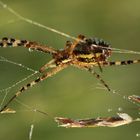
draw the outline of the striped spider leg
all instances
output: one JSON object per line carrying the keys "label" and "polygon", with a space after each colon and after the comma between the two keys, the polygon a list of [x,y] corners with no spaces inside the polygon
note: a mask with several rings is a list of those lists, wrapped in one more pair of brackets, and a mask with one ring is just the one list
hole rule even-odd
{"label": "striped spider leg", "polygon": [[26,40],[21,40],[10,38],[4,37],[0,42],[0,47],[6,48],[7,47],[18,47],[22,46],[29,49],[36,50],[47,53],[52,53],[50,54],[55,53],[57,52],[52,48],[44,45],[41,45],[35,42],[31,42]]}
{"label": "striped spider leg", "polygon": [[74,66],[80,69],[83,69],[88,71],[93,75],[105,86],[108,91],[112,90],[110,88],[102,78],[97,72],[96,73],[93,66],[87,66],[80,64],[79,64],[75,62],[74,61]]}
{"label": "striped spider leg", "polygon": [[73,53],[74,54],[76,59],[73,60],[72,63],[75,67],[77,67],[81,69],[84,69],[88,71],[96,77],[107,89],[109,91],[111,90],[109,86],[106,83],[101,77],[97,72],[96,74],[94,67],[99,67],[101,72],[102,72],[102,67],[107,66],[111,66],[116,65],[114,66],[125,65],[140,63],[140,60],[133,60],[117,61],[109,62],[108,59],[111,55],[112,54],[112,50],[109,44],[102,40],[103,39],[92,38],[88,38],[88,39],[83,36],[82,37],[80,36],[82,40],[82,42],[80,42],[76,45],[74,50]]}
{"label": "striped spider leg", "polygon": [[[96,38],[86,38],[82,35],[79,35],[77,39],[73,42],[68,41],[66,44],[65,48],[60,50],[56,50],[47,46],[38,44],[39,43],[23,40],[19,40],[8,38],[3,38],[0,42],[0,47],[6,48],[7,47],[16,47],[23,46],[23,47],[31,49],[40,51],[46,53],[48,53],[52,55],[52,60],[48,62],[48,63],[41,67],[39,71],[43,74],[39,77],[33,81],[20,88],[20,90],[16,92],[16,94],[1,108],[0,112],[2,113],[14,99],[29,88],[35,85],[51,76],[55,75],[55,74],[71,65],[72,66],[78,67],[78,68],[87,70],[95,76],[108,90],[109,91],[111,90],[109,86],[106,83],[100,76],[100,75],[95,72],[94,67],[100,67],[101,70],[103,66],[122,65],[124,65],[136,63],[140,63],[140,60],[132,60],[122,61],[110,62],[107,60],[111,55],[112,50],[111,49],[110,45],[104,41]],[[44,71],[49,68],[51,70],[47,72]]]}
{"label": "striped spider leg", "polygon": [[[20,91],[19,89],[13,97],[12,95],[12,98],[2,107],[0,111],[1,113],[6,110],[6,109],[10,103],[22,93],[30,87],[31,87],[53,75],[55,75],[55,74],[68,66],[69,65],[65,64],[60,63],[60,64],[56,66],[55,64],[54,66],[54,59],[52,59],[52,60],[48,62],[48,63],[41,67],[39,71],[42,72],[43,72],[48,68],[52,68],[49,72],[45,73],[44,74],[33,81],[20,88]],[[51,54],[55,54],[58,52],[52,48],[42,45],[39,44],[35,42],[31,42],[26,40],[20,40],[9,38],[4,37],[0,42],[0,47],[6,48],[7,47],[17,47],[22,46],[26,48],[33,49],[31,50],[36,50],[47,53]]]}
{"label": "striped spider leg", "polygon": [[[41,67],[39,71],[44,74],[33,81],[20,88],[21,89],[17,91],[15,95],[11,97],[11,98],[0,110],[1,113],[6,110],[6,109],[11,102],[25,91],[30,87],[31,87],[44,80],[54,75],[65,68],[69,66],[69,63],[71,59],[69,59],[72,54],[72,52],[75,47],[80,40],[80,36],[70,47],[66,49],[61,51],[59,50],[54,50],[54,49],[47,46],[41,45],[35,42],[31,42],[26,40],[19,40],[11,38],[8,38],[4,37],[0,42],[0,47],[6,48],[7,47],[17,47],[22,46],[29,49],[36,50],[47,53],[52,54],[53,58],[53,59],[43,66]],[[49,71],[50,72],[44,73],[47,68],[54,68]]]}
{"label": "striped spider leg", "polygon": [[0,112],[2,113],[4,110],[5,112],[5,110],[11,102],[25,91],[30,87],[31,87],[48,78],[49,77],[53,76],[54,75],[68,66],[67,64],[61,64],[59,65],[48,72],[39,77],[35,80],[31,82],[20,88],[20,91],[19,89],[13,97],[12,95],[12,98],[1,108]]}

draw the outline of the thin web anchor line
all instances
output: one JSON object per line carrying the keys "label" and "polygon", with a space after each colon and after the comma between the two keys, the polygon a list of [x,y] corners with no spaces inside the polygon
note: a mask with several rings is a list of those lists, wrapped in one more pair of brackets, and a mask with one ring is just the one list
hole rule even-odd
{"label": "thin web anchor line", "polygon": [[[139,103],[132,101],[134,100],[128,99],[130,98],[126,95],[122,94],[116,90],[112,89],[111,88],[110,93],[111,93],[117,96],[119,96],[124,100],[125,100],[130,103],[134,105],[139,108],[140,106],[140,104]],[[106,88],[104,87],[102,87],[104,86],[99,83],[97,87],[96,86],[97,89],[106,90]]]}
{"label": "thin web anchor line", "polygon": [[0,62],[5,62],[19,66],[29,71],[34,72],[21,80],[15,83],[11,86],[7,88],[3,89],[0,90],[0,93],[6,91],[8,91],[12,88],[24,81],[30,78],[36,74],[41,73],[39,71],[35,70],[24,65],[13,61],[9,60],[2,56],[0,56]]}
{"label": "thin web anchor line", "polygon": [[128,54],[136,54],[140,55],[140,52],[129,50],[122,49],[114,48],[111,47],[111,48],[113,52],[113,53],[117,53]]}
{"label": "thin web anchor line", "polygon": [[7,96],[9,91],[7,90],[9,89],[5,89],[5,93],[6,92],[0,104],[0,109],[1,109],[4,102]]}
{"label": "thin web anchor line", "polygon": [[8,91],[22,82],[30,78],[36,74],[38,73],[35,73],[37,72],[33,73],[29,75],[21,80],[15,83],[11,86],[7,88],[3,89],[0,90],[0,93],[6,91]]}
{"label": "thin web anchor line", "polygon": [[27,70],[32,72],[39,73],[39,72],[35,70],[24,65],[20,63],[19,63],[9,60],[2,56],[0,56],[0,62],[5,62],[19,66]]}
{"label": "thin web anchor line", "polygon": [[39,73],[39,71],[37,71],[22,64],[15,62],[12,61],[7,59],[4,57],[0,56],[0,62],[5,62],[10,63],[15,65],[20,66],[20,67],[32,72],[34,72],[21,80],[13,84],[9,87],[8,88],[0,89],[0,93],[5,92],[5,94],[0,104],[0,108],[1,108],[10,90],[19,84],[28,79],[34,76],[34,75]]}
{"label": "thin web anchor line", "polygon": [[0,0],[0,5],[11,13],[17,17],[21,20],[22,20],[31,24],[33,24],[40,27],[45,29],[49,31],[51,31],[55,33],[59,34],[65,37],[76,40],[76,38],[67,34],[54,29],[45,25],[39,23],[30,19],[26,18],[18,13],[6,4],[1,1]]}
{"label": "thin web anchor line", "polygon": [[50,115],[45,112],[32,107],[22,102],[18,99],[15,99],[15,101],[23,106],[29,110],[33,112],[37,112],[46,116],[48,116]]}
{"label": "thin web anchor line", "polygon": [[[1,1],[0,0],[0,5],[5,9],[7,10],[21,20],[34,25],[45,29],[49,31],[51,31],[65,37],[75,40],[77,40],[77,38],[73,36],[67,34],[63,32],[59,31],[55,29],[42,24],[38,22],[32,20],[21,15],[13,9],[6,4]],[[138,52],[130,50],[121,49],[115,48],[111,48],[113,49],[115,53],[125,53],[136,54],[140,54],[140,52]],[[82,39],[81,42],[83,42]]]}
{"label": "thin web anchor line", "polygon": [[101,48],[106,49],[111,49],[113,53],[117,53],[128,54],[136,54],[140,55],[140,52],[136,51],[128,50],[116,48],[113,47],[109,48],[101,46],[100,45]]}
{"label": "thin web anchor line", "polygon": [[[39,113],[48,117],[48,113],[47,113],[43,111],[41,111],[35,108],[33,108],[30,106],[22,102],[18,99],[14,100],[26,108],[30,111],[36,113]],[[33,120],[30,126],[29,134],[28,135],[29,140],[32,140],[34,128],[35,127],[34,122],[35,124],[35,113],[34,115]]]}
{"label": "thin web anchor line", "polygon": [[[30,75],[29,75],[21,80],[15,83],[11,86],[7,88],[3,89],[0,90],[0,93],[5,92],[6,92],[0,104],[0,110],[2,106],[10,90],[11,89],[19,84],[24,81],[30,78],[36,74],[38,73],[35,73],[37,72],[33,73]],[[38,110],[38,112],[39,112],[39,111]]]}

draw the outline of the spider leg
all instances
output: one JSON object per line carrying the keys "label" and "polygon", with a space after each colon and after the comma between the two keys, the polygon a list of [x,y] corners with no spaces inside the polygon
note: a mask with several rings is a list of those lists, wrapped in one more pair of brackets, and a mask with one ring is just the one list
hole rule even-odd
{"label": "spider leg", "polygon": [[74,49],[79,42],[84,40],[85,38],[85,36],[81,35],[79,35],[77,39],[69,46],[68,51],[69,54],[72,54]]}
{"label": "spider leg", "polygon": [[72,47],[70,46],[74,43],[71,41],[67,41],[65,47],[65,49],[70,48],[68,47]]}
{"label": "spider leg", "polygon": [[53,59],[51,60],[43,66],[40,68],[39,72],[41,72],[41,73],[45,71],[45,70],[49,68],[53,68],[57,66],[56,65],[54,62],[55,62],[55,59]]}
{"label": "spider leg", "polygon": [[51,53],[52,54],[57,53],[55,49],[54,51],[54,49],[44,45],[41,45],[35,42],[31,42],[26,40],[21,40],[10,38],[5,37],[1,39],[0,42],[0,47],[6,48],[7,47],[18,47],[22,46],[29,49],[33,50],[37,50],[45,53]]}
{"label": "spider leg", "polygon": [[98,79],[107,89],[109,91],[111,91],[110,87],[106,84],[106,83],[101,77],[98,73],[97,74],[93,68],[84,68],[86,69]]}
{"label": "spider leg", "polygon": [[97,58],[96,53],[94,53],[95,58],[97,61],[97,63],[99,67],[100,72],[103,72],[103,70],[99,61]]}
{"label": "spider leg", "polygon": [[140,59],[136,60],[130,60],[118,61],[114,61],[110,62],[106,61],[100,63],[100,65],[105,66],[114,66],[127,65],[140,63]]}
{"label": "spider leg", "polygon": [[103,72],[103,70],[99,62],[100,61],[97,61],[99,68],[100,72]]}
{"label": "spider leg", "polygon": [[16,92],[17,93],[13,96],[12,97],[1,109],[0,112],[1,113],[7,108],[10,103],[25,91],[31,87],[48,78],[49,77],[53,76],[54,75],[60,71],[68,66],[68,64],[60,64],[60,65],[55,68],[54,68],[50,71],[37,78],[37,79],[31,82],[20,88],[20,90]]}
{"label": "spider leg", "polygon": [[88,66],[84,64],[74,61],[73,64],[74,66],[80,69],[84,69],[88,71],[96,77],[107,89],[109,91],[111,91],[110,87],[109,87],[99,74],[97,74],[93,68],[93,66]]}

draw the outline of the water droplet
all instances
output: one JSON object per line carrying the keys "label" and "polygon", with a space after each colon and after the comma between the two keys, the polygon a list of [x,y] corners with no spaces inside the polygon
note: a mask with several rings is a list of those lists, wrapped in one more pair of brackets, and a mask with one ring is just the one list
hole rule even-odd
{"label": "water droplet", "polygon": [[29,52],[33,52],[33,49],[29,48],[28,50]]}
{"label": "water droplet", "polygon": [[37,112],[37,110],[35,109],[32,111]]}
{"label": "water droplet", "polygon": [[140,133],[138,133],[137,132],[136,137],[140,137]]}
{"label": "water droplet", "polygon": [[7,5],[5,4],[4,3],[3,8],[7,8]]}
{"label": "water droplet", "polygon": [[112,90],[113,94],[115,94],[117,92],[114,90]]}
{"label": "water droplet", "polygon": [[122,111],[123,110],[120,106],[118,109],[118,111]]}
{"label": "water droplet", "polygon": [[123,96],[123,99],[126,99],[126,96]]}
{"label": "water droplet", "polygon": [[106,111],[111,112],[113,110],[110,108]]}
{"label": "water droplet", "polygon": [[140,121],[140,118],[137,118],[136,121]]}
{"label": "water droplet", "polygon": [[29,68],[25,68],[29,71],[31,69]]}

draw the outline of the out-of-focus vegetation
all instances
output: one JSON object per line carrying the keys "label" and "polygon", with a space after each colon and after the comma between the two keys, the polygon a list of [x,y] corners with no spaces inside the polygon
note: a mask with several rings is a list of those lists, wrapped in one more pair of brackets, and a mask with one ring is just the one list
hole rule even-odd
{"label": "out-of-focus vegetation", "polygon": [[[24,140],[28,138],[30,126],[33,122],[35,126],[33,134],[33,140],[39,140],[43,139],[52,140],[69,140],[73,139],[83,140],[87,139],[90,140],[94,139],[103,140],[116,140],[121,139],[134,140],[140,137],[136,137],[136,133],[140,133],[139,123],[136,123],[116,128],[95,128],[71,129],[59,128],[52,118],[52,117],[57,116],[76,118],[90,118],[100,116],[113,116],[118,112],[118,108],[122,107],[123,111],[134,117],[140,117],[134,105],[125,100],[120,96],[108,93],[106,90],[97,89],[99,81],[87,72],[71,67],[48,79],[40,84],[29,90],[23,95],[18,98],[21,102],[38,109],[48,112],[49,116],[43,116],[38,113],[34,113],[28,110],[23,106],[15,101],[10,105],[18,112],[16,114],[6,115],[0,115],[0,139],[13,140]],[[115,1],[109,0],[80,0],[74,1],[58,0],[13,0],[15,1],[5,0],[4,2],[6,3],[15,10],[26,17],[71,35],[76,36],[79,34],[83,34],[89,37],[99,37],[111,43],[114,48],[128,49],[136,51],[140,51],[140,44],[139,40],[140,34],[140,0],[119,0]],[[0,37],[4,36],[35,41],[52,46],[57,49],[63,48],[68,39],[54,33],[19,20],[13,15],[0,6]],[[137,65],[113,67],[106,67],[101,74],[104,79],[113,89],[118,90],[120,94],[124,95],[139,94],[140,89],[139,85],[140,81],[139,70],[140,72],[140,66],[138,63]],[[25,65],[37,70],[49,60],[51,56],[37,52],[30,52],[26,49],[22,48],[0,48],[0,56],[3,56],[11,60]],[[8,87],[30,74],[28,71],[20,67],[11,64],[0,62],[0,89]],[[112,54],[111,60],[118,60],[140,58],[140,55],[116,54]],[[8,97],[16,92],[19,86],[32,80],[30,79],[10,91]],[[5,95],[1,93],[0,99]],[[108,112],[108,108],[113,111]],[[100,73],[98,68],[95,70]]]}

